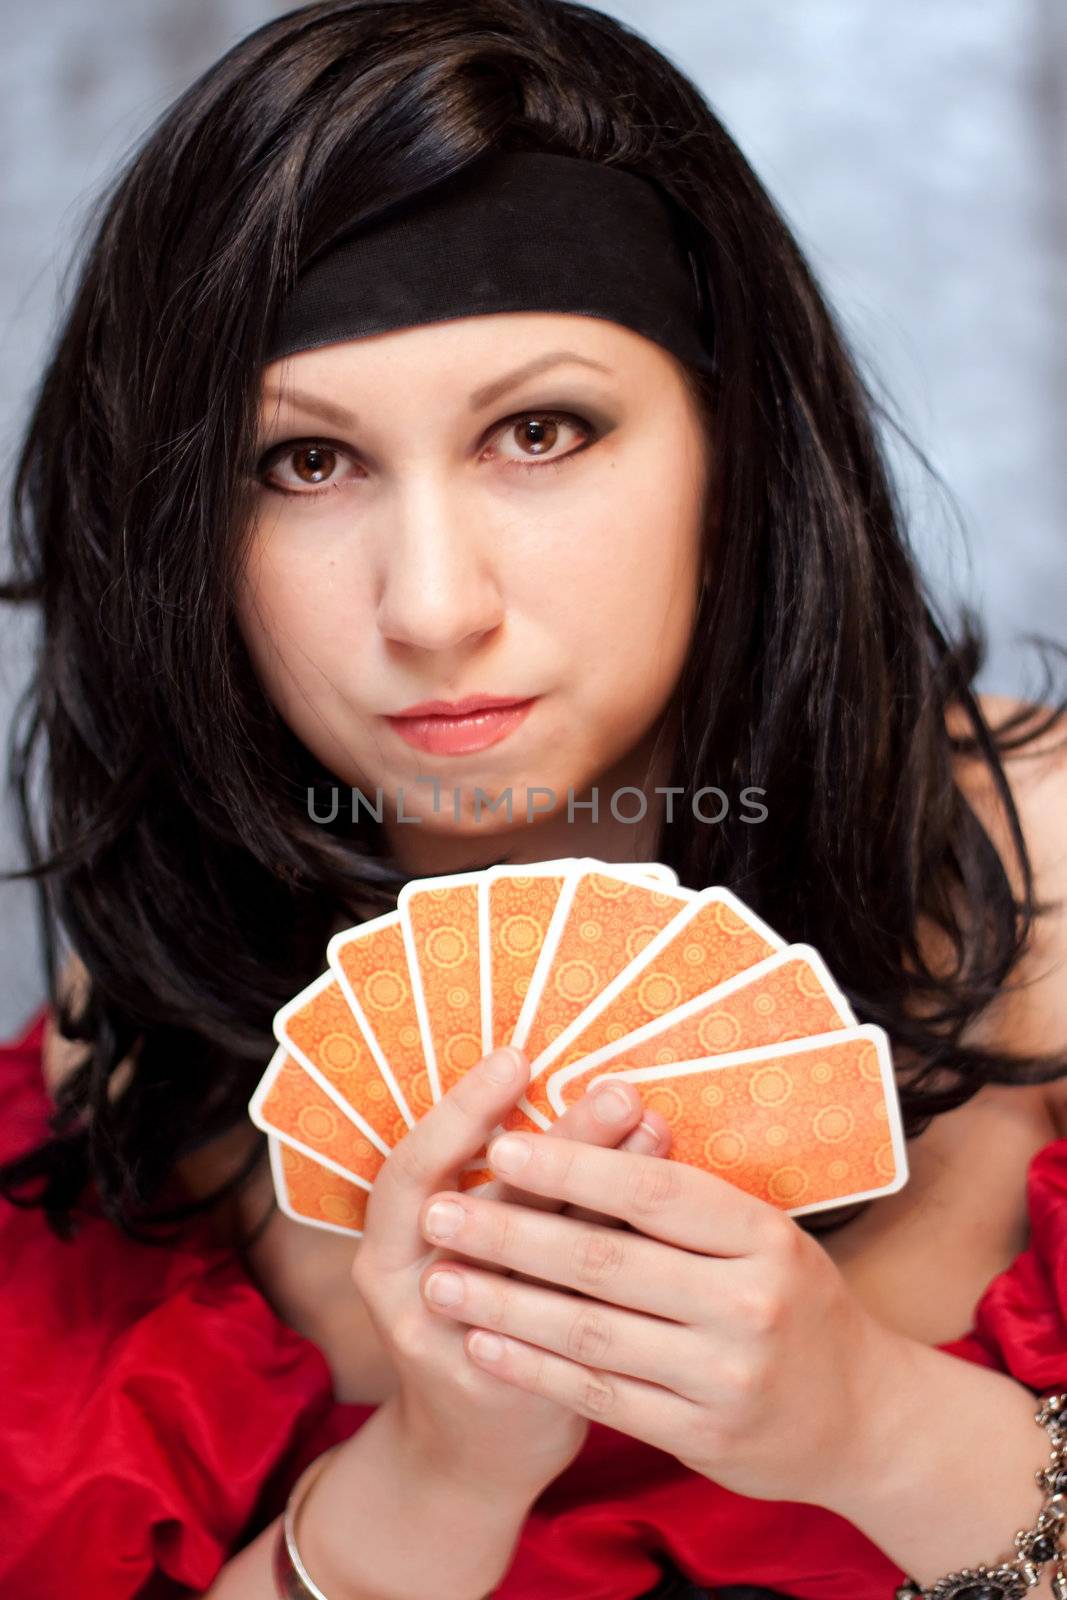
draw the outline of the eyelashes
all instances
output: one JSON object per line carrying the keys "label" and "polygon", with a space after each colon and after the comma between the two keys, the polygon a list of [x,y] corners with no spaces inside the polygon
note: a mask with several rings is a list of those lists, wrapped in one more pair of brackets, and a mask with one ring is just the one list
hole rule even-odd
{"label": "eyelashes", "polygon": [[[260,486],[270,492],[293,498],[314,499],[341,489],[345,483],[359,480],[350,479],[327,483],[319,487],[295,488],[270,480],[268,475],[275,466],[302,452],[307,456],[322,458],[322,466],[313,465],[310,470],[331,472],[338,460],[356,460],[350,450],[336,442],[315,435],[299,439],[291,439],[271,447],[257,463],[253,476]],[[489,440],[496,439],[522,423],[548,424],[555,427],[562,425],[574,429],[583,436],[582,443],[558,456],[520,460],[504,457],[505,470],[531,473],[561,468],[583,452],[600,437],[598,430],[586,419],[574,413],[548,410],[531,410],[508,417],[493,430]]]}

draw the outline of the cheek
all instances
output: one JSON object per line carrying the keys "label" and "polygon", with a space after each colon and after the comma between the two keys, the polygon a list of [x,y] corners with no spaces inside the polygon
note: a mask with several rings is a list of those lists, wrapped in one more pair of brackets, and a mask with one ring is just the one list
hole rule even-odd
{"label": "cheek", "polygon": [[351,653],[353,637],[364,633],[361,617],[362,601],[348,576],[341,584],[337,554],[324,539],[316,541],[317,549],[308,549],[308,540],[278,526],[252,547],[238,591],[237,614],[242,635],[261,672],[275,681],[281,675],[306,685],[345,652]]}
{"label": "cheek", "polygon": [[238,589],[236,611],[238,626],[265,692],[289,723],[302,705],[319,698],[317,689],[330,665],[330,611],[321,598],[330,591],[292,561],[287,561],[275,542],[252,549]]}
{"label": "cheek", "polygon": [[600,704],[626,701],[633,714],[646,705],[658,709],[675,685],[688,651],[699,591],[704,541],[702,485],[683,464],[675,474],[664,475],[661,459],[654,476],[638,462],[632,471],[615,470],[610,492],[600,496],[583,521],[571,524],[567,559],[554,582],[556,615],[578,640],[589,683]]}
{"label": "cheek", "polygon": [[258,551],[253,551],[239,581],[236,603],[236,614],[240,632],[264,686],[271,686],[281,667],[279,646],[282,636],[288,634],[292,620],[286,616],[285,593],[284,586],[278,584],[272,567]]}

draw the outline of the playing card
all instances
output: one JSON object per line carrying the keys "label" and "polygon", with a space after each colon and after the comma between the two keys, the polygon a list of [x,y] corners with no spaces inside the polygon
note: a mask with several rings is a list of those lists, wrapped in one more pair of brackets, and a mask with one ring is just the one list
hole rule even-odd
{"label": "playing card", "polygon": [[[716,1171],[791,1211],[814,1210],[899,1189],[908,1173],[887,1039],[880,1029],[861,1028],[815,949],[789,945],[734,895],[717,886],[696,894],[660,863],[614,864],[590,858],[564,858],[409,881],[400,892],[396,911],[340,933],[328,942],[328,969],[277,1012],[274,1024],[278,1047],[249,1105],[250,1117],[267,1135],[278,1204],[301,1221],[360,1236],[367,1194],[390,1150],[484,1053],[513,1042],[531,1057],[531,1084],[503,1126],[545,1130],[593,1084],[608,1076],[635,1082],[672,1125],[671,1157]],[[481,1150],[456,1175],[461,1190],[493,1180]]]}
{"label": "playing card", "polygon": [[616,1040],[547,1074],[536,1083],[538,1109],[547,1105],[546,1125],[582,1097],[591,1081],[605,1073],[724,1054],[743,1048],[766,1047],[840,1028],[856,1026],[856,1019],[818,953],[811,946],[793,944]]}
{"label": "playing card", "polygon": [[380,1072],[407,1123],[412,1126],[434,1104],[420,1030],[413,984],[397,910],[336,934],[327,945],[327,960],[362,1030]]}
{"label": "playing card", "polygon": [[495,866],[480,875],[478,902],[483,1055],[499,1045],[509,1044],[571,860],[567,858],[547,863]]}
{"label": "playing card", "polygon": [[369,1191],[284,1143],[274,1135],[268,1135],[268,1151],[273,1183],[280,1210],[297,1221],[361,1239]]}
{"label": "playing card", "polygon": [[658,1110],[670,1124],[673,1136],[668,1158],[702,1168],[794,1215],[893,1193],[908,1181],[907,1159],[888,1037],[880,1027],[866,1025],[793,1041],[767,1049],[748,1049],[715,1058],[644,1067],[604,1075],[636,1084],[646,1105]]}
{"label": "playing card", "polygon": [[511,1040],[533,1060],[583,1011],[605,987],[694,897],[692,892],[675,885],[650,882],[640,869],[582,860],[567,875]]}
{"label": "playing card", "polygon": [[369,1190],[389,1150],[376,1132],[358,1118],[336,1090],[279,1046],[249,1103],[249,1116],[256,1126],[294,1150],[325,1165],[331,1171]]}
{"label": "playing card", "polygon": [[727,889],[715,886],[695,894],[689,893],[676,916],[666,923],[602,989],[531,1061],[529,1087],[504,1122],[508,1128],[546,1128],[554,1116],[548,1099],[546,1074],[587,1056],[755,964],[785,945],[778,935]]}
{"label": "playing card", "polygon": [[470,872],[410,881],[398,893],[398,908],[432,1095],[437,1102],[482,1056],[481,971],[479,948],[478,888],[482,873]]}
{"label": "playing card", "polygon": [[385,1155],[406,1134],[409,1125],[380,1071],[378,1062],[332,970],[327,970],[276,1012],[273,1029],[278,1042],[345,1111],[375,1148]]}

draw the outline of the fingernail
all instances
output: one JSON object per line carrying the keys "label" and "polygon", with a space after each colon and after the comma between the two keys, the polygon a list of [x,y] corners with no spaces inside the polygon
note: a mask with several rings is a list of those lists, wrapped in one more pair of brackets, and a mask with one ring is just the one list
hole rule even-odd
{"label": "fingernail", "polygon": [[486,1058],[486,1073],[492,1081],[502,1084],[512,1081],[516,1076],[519,1065],[519,1054],[509,1046],[495,1051]]}
{"label": "fingernail", "polygon": [[503,1352],[503,1342],[496,1334],[480,1330],[471,1336],[470,1345],[472,1351],[479,1359],[492,1362],[499,1359]]}
{"label": "fingernail", "polygon": [[597,1120],[603,1123],[616,1123],[624,1119],[630,1112],[630,1103],[624,1091],[616,1087],[607,1087],[598,1092],[594,1097],[593,1108]]}
{"label": "fingernail", "polygon": [[463,1295],[463,1284],[460,1275],[451,1271],[439,1271],[430,1276],[426,1284],[426,1292],[429,1299],[438,1305],[454,1305],[459,1303]]}
{"label": "fingernail", "polygon": [[489,1164],[495,1169],[505,1173],[514,1173],[526,1164],[532,1152],[532,1146],[526,1138],[519,1134],[505,1134],[496,1139],[488,1146],[487,1153]]}
{"label": "fingernail", "polygon": [[629,1149],[637,1153],[651,1153],[660,1143],[660,1134],[655,1128],[643,1120],[631,1135],[627,1145]]}
{"label": "fingernail", "polygon": [[456,1202],[449,1200],[434,1202],[429,1209],[426,1219],[426,1231],[436,1238],[447,1238],[456,1233],[464,1221],[464,1208]]}

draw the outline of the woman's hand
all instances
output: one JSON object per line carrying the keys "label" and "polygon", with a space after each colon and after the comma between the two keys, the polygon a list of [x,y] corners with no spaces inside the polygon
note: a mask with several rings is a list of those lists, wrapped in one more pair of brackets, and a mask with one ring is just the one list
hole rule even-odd
{"label": "woman's hand", "polygon": [[[429,1309],[421,1291],[426,1268],[442,1255],[426,1243],[420,1228],[430,1195],[459,1174],[526,1088],[530,1072],[522,1052],[501,1049],[477,1064],[406,1134],[379,1170],[368,1204],[363,1238],[353,1261],[352,1276],[397,1375],[398,1389],[389,1402],[396,1406],[407,1440],[442,1474],[456,1480],[494,1484],[534,1495],[570,1462],[581,1447],[589,1424],[570,1408],[500,1383],[491,1372],[479,1370],[463,1354],[463,1330]],[[652,1134],[643,1131],[641,1098],[631,1086],[623,1086],[622,1114],[610,1121],[599,1116],[604,1090],[584,1096],[544,1137],[558,1148],[578,1138],[592,1146],[628,1142],[633,1149],[666,1148],[670,1132],[661,1116],[645,1113]],[[505,1206],[510,1213],[560,1204],[549,1197],[527,1197],[496,1181],[477,1191],[487,1204]],[[607,1232],[611,1218],[599,1221]]]}
{"label": "woman's hand", "polygon": [[[644,1109],[638,1091],[629,1084],[618,1082],[588,1091],[547,1130],[546,1137],[561,1138],[661,1157],[667,1154],[671,1140],[671,1130],[665,1118],[657,1111]],[[477,1187],[479,1197],[511,1201],[534,1208],[579,1217],[611,1227],[624,1226],[618,1218],[586,1208],[566,1204],[550,1196],[534,1195],[497,1178]],[[536,1282],[540,1279],[503,1269],[503,1276],[513,1276]]]}
{"label": "woman's hand", "polygon": [[[686,1466],[743,1495],[829,1504],[849,1471],[871,1458],[872,1443],[910,1379],[915,1343],[883,1327],[861,1305],[821,1246],[783,1212],[714,1175],[684,1164],[619,1150],[561,1143],[543,1135],[505,1134],[488,1147],[491,1169],[533,1194],[612,1215],[637,1231],[624,1231],[467,1192],[434,1195],[424,1214],[426,1237],[499,1268],[536,1274],[541,1283],[520,1282],[466,1263],[438,1263],[424,1278],[425,1290],[445,1269],[460,1297],[435,1312],[464,1326],[471,1365],[530,1395],[537,1395],[672,1453]],[[461,1225],[446,1236],[433,1231],[433,1207],[441,1200],[456,1206]]]}

